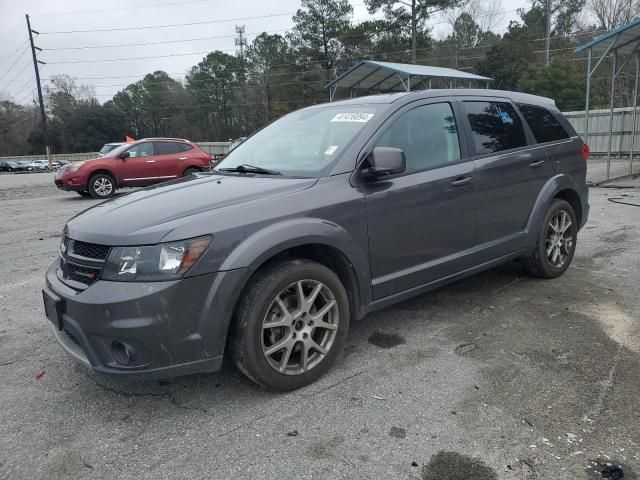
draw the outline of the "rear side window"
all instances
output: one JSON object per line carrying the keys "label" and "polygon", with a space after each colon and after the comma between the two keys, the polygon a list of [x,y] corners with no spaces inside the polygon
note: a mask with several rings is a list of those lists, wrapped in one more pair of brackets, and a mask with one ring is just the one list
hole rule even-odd
{"label": "rear side window", "polygon": [[193,149],[193,146],[189,144],[183,143],[179,143],[181,144],[177,144],[181,152],[182,151],[187,151]]}
{"label": "rear side window", "polygon": [[457,130],[453,112],[449,103],[436,103],[417,107],[405,113],[395,120],[384,132],[376,142],[376,146],[398,148],[403,150],[405,155],[407,171],[418,171],[443,166],[460,160],[460,151]]}
{"label": "rear side window", "polygon": [[472,130],[476,154],[487,154],[520,147],[527,145],[524,129],[520,118],[511,104],[502,102],[465,101],[463,104]]}
{"label": "rear side window", "polygon": [[562,125],[550,111],[542,107],[524,104],[517,104],[519,108],[532,131],[535,138],[538,143],[542,143],[566,139],[569,138],[569,135]]}
{"label": "rear side window", "polygon": [[170,142],[154,142],[154,147],[155,155],[173,154],[177,153],[181,151],[179,144]]}

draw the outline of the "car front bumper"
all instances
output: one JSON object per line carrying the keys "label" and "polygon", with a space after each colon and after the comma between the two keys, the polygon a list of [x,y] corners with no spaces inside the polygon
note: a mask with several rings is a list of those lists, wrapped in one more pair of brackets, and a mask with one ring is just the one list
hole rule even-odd
{"label": "car front bumper", "polygon": [[58,261],[47,270],[45,292],[59,298],[61,326],[51,322],[55,337],[66,352],[81,363],[101,373],[123,376],[141,376],[157,378],[173,377],[192,373],[216,371],[221,367],[228,326],[233,310],[233,302],[243,276],[243,270],[210,274],[164,282],[118,282],[98,280],[83,291],[78,291],[65,284],[58,274]]}

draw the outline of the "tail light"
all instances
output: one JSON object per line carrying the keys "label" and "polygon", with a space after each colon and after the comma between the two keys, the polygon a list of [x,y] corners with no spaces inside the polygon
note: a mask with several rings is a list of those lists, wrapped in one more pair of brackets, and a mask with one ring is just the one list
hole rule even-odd
{"label": "tail light", "polygon": [[586,143],[583,143],[582,147],[581,145],[581,152],[580,152],[586,162],[588,159],[590,155],[590,151],[589,147]]}

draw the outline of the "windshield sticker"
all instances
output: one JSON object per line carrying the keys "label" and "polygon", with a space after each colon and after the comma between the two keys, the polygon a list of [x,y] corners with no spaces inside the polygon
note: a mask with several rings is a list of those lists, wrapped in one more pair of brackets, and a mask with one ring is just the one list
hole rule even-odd
{"label": "windshield sticker", "polygon": [[497,113],[501,120],[503,124],[513,124],[513,120],[510,115],[499,107],[496,107]]}
{"label": "windshield sticker", "polygon": [[369,121],[375,114],[369,113],[340,113],[331,119],[331,122],[350,122],[365,123]]}
{"label": "windshield sticker", "polygon": [[324,155],[329,156],[333,155],[336,151],[338,148],[338,146],[336,145],[331,145],[325,150]]}

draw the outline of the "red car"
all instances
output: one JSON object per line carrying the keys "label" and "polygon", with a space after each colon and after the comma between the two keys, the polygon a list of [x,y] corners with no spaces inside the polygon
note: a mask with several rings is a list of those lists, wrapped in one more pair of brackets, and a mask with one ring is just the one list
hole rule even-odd
{"label": "red car", "polygon": [[122,145],[99,158],[71,163],[60,168],[55,178],[55,184],[59,189],[77,192],[85,196],[90,195],[95,198],[107,198],[112,196],[117,188],[146,186],[189,175],[210,168],[211,157],[196,144],[184,139],[156,138],[147,138]]}

